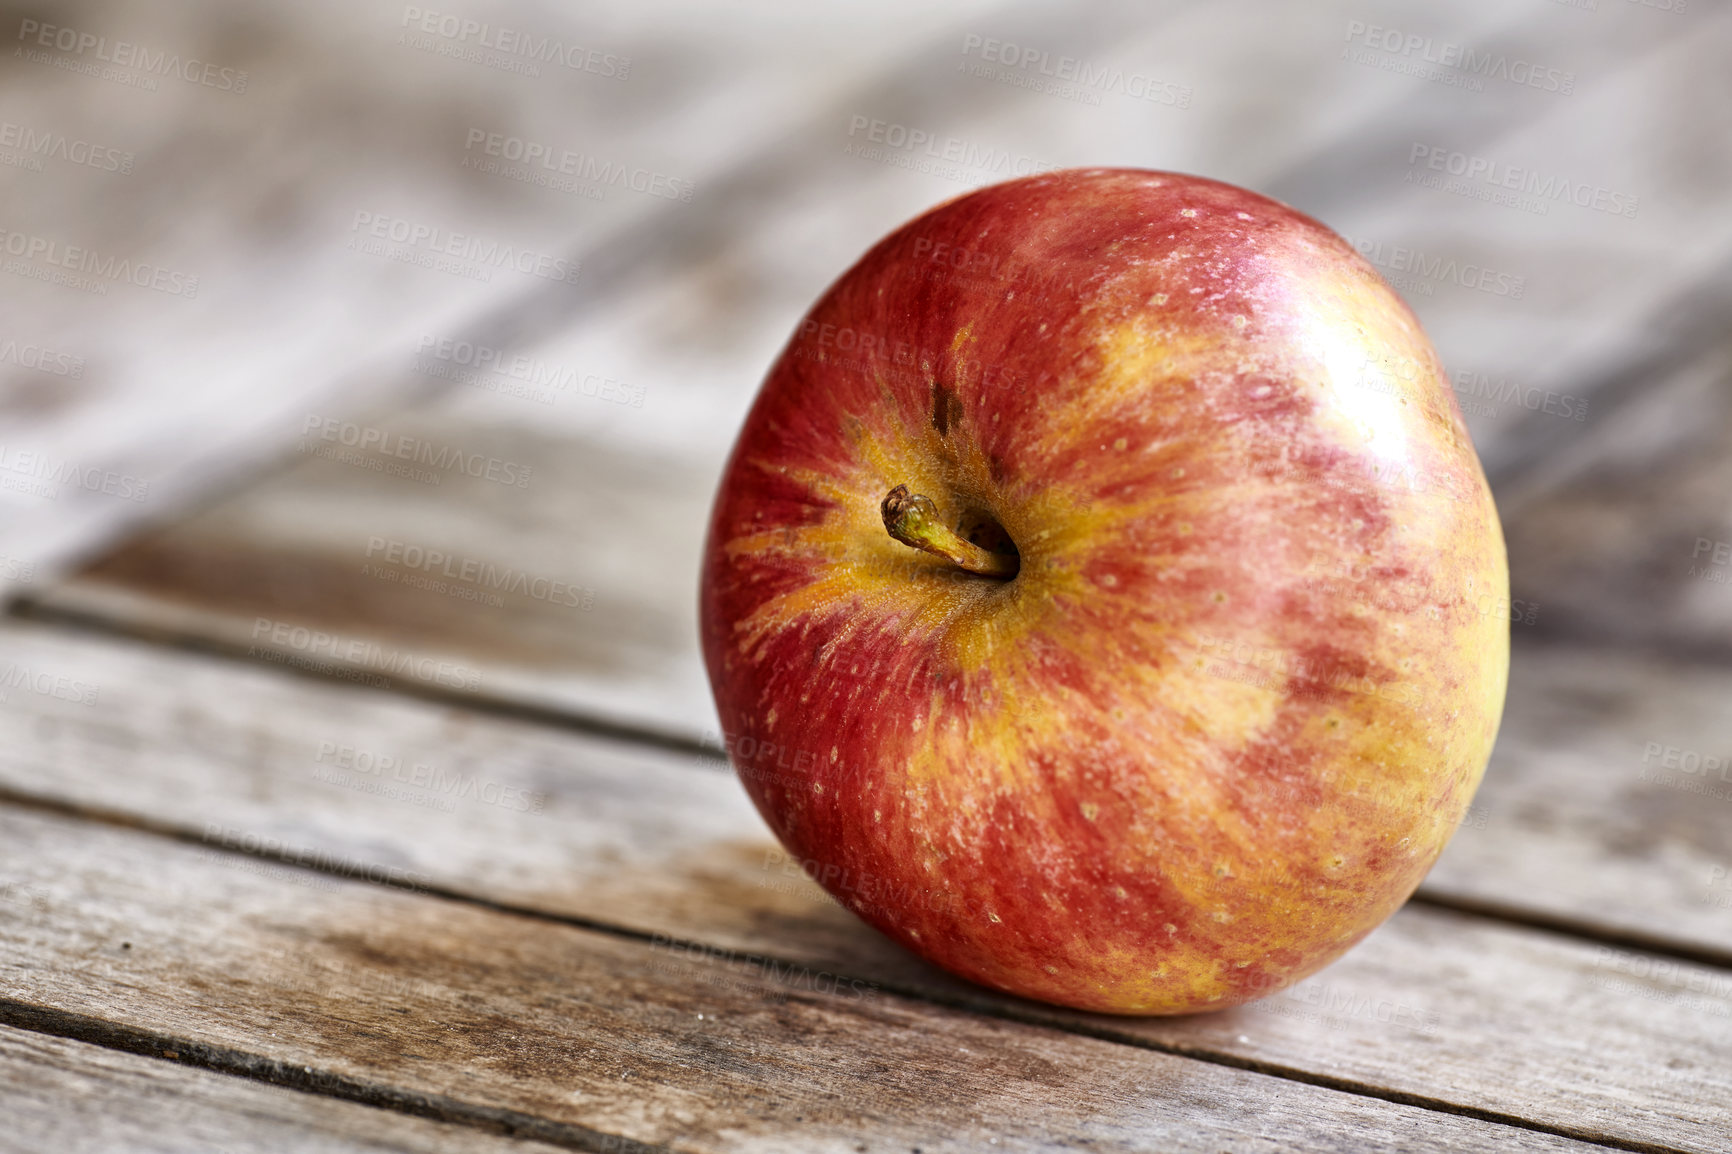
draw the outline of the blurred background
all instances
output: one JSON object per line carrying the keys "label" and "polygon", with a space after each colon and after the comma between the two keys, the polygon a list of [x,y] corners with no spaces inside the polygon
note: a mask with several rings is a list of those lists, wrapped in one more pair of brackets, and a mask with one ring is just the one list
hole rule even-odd
{"label": "blurred background", "polygon": [[[1594,797],[1638,838],[1670,822],[1698,864],[1732,860],[1726,816],[1637,780],[1646,746],[1693,748],[1729,735],[1617,712],[1635,683],[1673,673],[1698,687],[1732,652],[1732,8],[1696,0],[1362,0],[1091,3],[552,3],[74,2],[6,6],[0,67],[0,576],[14,610],[437,695],[489,700],[694,747],[717,741],[694,636],[697,559],[706,507],[731,439],[767,366],[811,300],[881,234],[932,204],[1007,177],[1076,164],[1141,166],[1206,174],[1286,201],[1352,239],[1416,309],[1442,355],[1498,498],[1510,547],[1518,666],[1505,742],[1579,740],[1623,759]],[[1564,643],[1600,656],[1549,665],[1570,687],[1531,701],[1545,653]],[[515,575],[494,586],[461,577],[465,561]]]}
{"label": "blurred background", "polygon": [[[802,1124],[866,1102],[875,1136],[924,1098],[1057,1134],[1194,1099],[1247,1132],[1341,1087],[1430,1124],[1520,1123],[1487,1142],[1583,1133],[1631,1150],[1723,1148],[1732,927],[1732,6],[1720,0],[823,0],[819,3],[241,0],[0,0],[0,852],[0,996],[8,1032],[43,1005],[86,1022],[62,1038],[184,1038],[315,1079],[374,1078],[398,1097],[531,1104],[547,1117],[652,1141],[768,1104]],[[1104,165],[1197,172],[1281,199],[1349,237],[1417,311],[1440,353],[1499,502],[1511,560],[1512,676],[1502,731],[1474,807],[1408,908],[1317,980],[1241,1011],[1136,1026],[1174,1059],[1172,1087],[1106,1086],[1104,1050],[960,1048],[955,1005],[999,1016],[981,1038],[1040,1020],[959,991],[828,902],[770,838],[725,765],[697,645],[696,594],[704,520],[727,450],[766,369],[816,295],[890,228],[968,189],[1051,168]],[[709,983],[742,967],[652,956],[651,935],[914,990],[905,1027],[740,993]],[[254,877],[243,851],[271,844],[318,851],[324,872]],[[75,1127],[91,1112],[84,1089],[32,1095],[25,1079],[13,1104]],[[439,901],[338,882],[352,862],[428,881]],[[1255,1071],[1292,1074],[1279,1093],[1207,1089]],[[452,800],[407,769],[494,792]],[[594,977],[604,954],[631,980]],[[645,1015],[615,1033],[613,1007]]]}

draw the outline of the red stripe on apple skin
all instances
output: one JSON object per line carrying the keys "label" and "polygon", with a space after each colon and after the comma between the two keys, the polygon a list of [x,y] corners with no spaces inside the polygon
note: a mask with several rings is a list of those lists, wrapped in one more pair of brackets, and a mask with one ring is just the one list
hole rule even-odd
{"label": "red stripe on apple skin", "polygon": [[[1059,174],[996,187],[946,205],[881,242],[815,306],[765,383],[732,456],[713,514],[701,598],[704,651],[725,731],[810,755],[769,776],[741,763],[744,784],[776,834],[851,909],[910,948],[967,977],[1032,997],[1108,1012],[1171,1013],[1243,1002],[1311,973],[1368,933],[1410,894],[1465,810],[1495,735],[1507,658],[1507,624],[1489,620],[1470,598],[1508,587],[1495,513],[1442,371],[1411,314],[1344,242],[1291,210],[1231,187],[1164,173]],[[953,522],[971,507],[992,512],[1017,542],[1023,570],[1008,584],[972,577],[888,539],[876,506],[895,483],[930,496]],[[931,253],[992,253],[991,276],[932,276]],[[1359,387],[1391,359],[1417,368],[1380,392]],[[1377,574],[1376,597],[1334,579],[1339,572]]]}

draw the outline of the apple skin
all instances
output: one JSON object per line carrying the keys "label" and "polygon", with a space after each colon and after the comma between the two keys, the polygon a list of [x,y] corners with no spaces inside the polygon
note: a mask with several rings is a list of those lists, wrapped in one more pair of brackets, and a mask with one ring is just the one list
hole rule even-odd
{"label": "apple skin", "polygon": [[[1197,177],[1137,169],[1059,171],[981,189],[936,207],[880,241],[814,305],[764,382],[731,454],[712,512],[699,597],[704,657],[731,757],[752,800],[779,840],[843,906],[928,961],[991,988],[1084,1010],[1147,1015],[1225,1008],[1283,988],[1330,963],[1393,913],[1414,890],[1456,828],[1483,774],[1500,719],[1508,671],[1508,566],[1494,504],[1444,371],[1413,314],[1367,262],[1327,227],[1259,194]],[[879,505],[897,484],[929,497],[952,526],[990,516],[1014,542],[1021,568],[1009,581],[974,575],[889,537]]]}

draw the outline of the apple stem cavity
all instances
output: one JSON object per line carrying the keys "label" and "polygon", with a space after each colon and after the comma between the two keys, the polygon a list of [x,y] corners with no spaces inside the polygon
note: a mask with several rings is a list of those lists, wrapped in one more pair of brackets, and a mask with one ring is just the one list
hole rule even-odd
{"label": "apple stem cavity", "polygon": [[991,552],[965,539],[941,522],[934,501],[923,495],[910,493],[906,485],[898,485],[885,496],[881,506],[881,513],[886,530],[892,538],[908,546],[943,557],[962,569],[979,575],[1002,579],[1014,577],[1020,568],[1017,555]]}

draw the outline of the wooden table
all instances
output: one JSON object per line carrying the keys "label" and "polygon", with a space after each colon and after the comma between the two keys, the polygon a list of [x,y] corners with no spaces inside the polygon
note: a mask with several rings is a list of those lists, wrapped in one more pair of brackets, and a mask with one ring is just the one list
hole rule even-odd
{"label": "wooden table", "polygon": [[[80,28],[245,69],[248,88],[93,77],[51,38],[0,78],[19,124],[127,152],[130,171],[0,165],[14,229],[201,275],[196,296],[113,282],[104,293],[13,269],[0,288],[12,339],[65,351],[77,375],[7,363],[2,417],[0,527],[0,927],[0,1150],[1587,1150],[1732,1150],[1732,563],[1732,284],[1732,12],[1705,4],[1355,4],[859,5],[802,17],[642,9],[567,14],[503,2],[473,16],[586,49],[537,72],[421,10],[160,5],[79,9]],[[1001,996],[948,977],[887,943],[830,900],[776,847],[725,763],[696,650],[695,580],[702,525],[724,453],[760,375],[810,299],[873,238],[926,205],[996,177],[994,155],[1016,164],[1132,164],[1205,172],[1282,197],[1362,243],[1414,304],[1445,357],[1503,510],[1517,603],[1509,706],[1490,771],[1462,829],[1412,902],[1346,958],[1291,990],[1223,1014],[1148,1020],[1087,1015]],[[537,141],[660,177],[666,197],[597,179],[562,187],[516,180],[484,164]],[[499,240],[577,271],[567,279],[501,266],[427,267],[395,222]],[[962,141],[959,169],[858,153],[875,120]],[[1004,61],[1006,43],[1087,62],[1100,85],[1070,89]],[[1491,163],[1590,191],[1524,204],[1485,190]],[[496,586],[429,575],[410,551],[476,560],[526,577]],[[1468,286],[1444,261],[1518,278],[1520,296]],[[148,483],[126,496],[78,481],[93,469]],[[1503,66],[1433,63],[1450,43]],[[77,466],[50,482],[20,451]]]}

